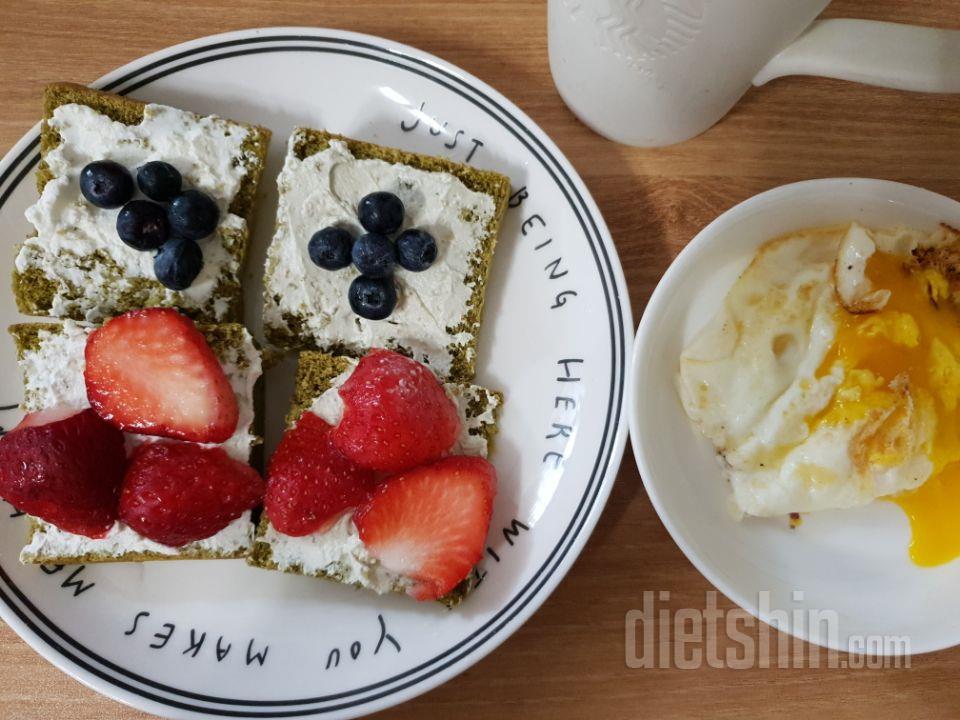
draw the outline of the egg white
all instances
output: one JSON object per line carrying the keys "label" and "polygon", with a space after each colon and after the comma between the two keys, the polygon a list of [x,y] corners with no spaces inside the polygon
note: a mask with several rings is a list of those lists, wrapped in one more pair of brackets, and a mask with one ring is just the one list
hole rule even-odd
{"label": "egg white", "polygon": [[920,449],[925,438],[914,438],[911,453],[896,465],[864,467],[854,461],[854,442],[869,420],[865,417],[848,424],[817,425],[813,431],[807,421],[828,406],[845,375],[839,363],[817,378],[817,372],[837,336],[836,317],[841,286],[850,300],[866,300],[875,307],[887,300],[864,277],[867,258],[878,249],[905,255],[919,242],[917,234],[899,228],[874,236],[855,225],[797,232],[765,244],[728,293],[721,310],[681,354],[677,382],[681,403],[695,427],[713,443],[722,458],[725,476],[731,484],[733,509],[740,514],[767,516],[851,507],[922,484],[932,472],[932,463]]}

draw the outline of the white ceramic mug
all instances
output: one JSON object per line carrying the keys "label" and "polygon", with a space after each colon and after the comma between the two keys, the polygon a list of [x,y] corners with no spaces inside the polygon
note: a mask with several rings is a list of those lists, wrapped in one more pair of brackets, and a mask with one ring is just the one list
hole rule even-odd
{"label": "white ceramic mug", "polygon": [[663,146],[699,135],[723,117],[752,84],[760,85],[776,77],[794,74],[818,75],[902,89],[935,92],[960,92],[960,32],[864,20],[835,19],[813,22],[830,0],[548,0],[549,55],[552,74],[558,90],[571,110],[592,129],[614,141],[637,146]]}

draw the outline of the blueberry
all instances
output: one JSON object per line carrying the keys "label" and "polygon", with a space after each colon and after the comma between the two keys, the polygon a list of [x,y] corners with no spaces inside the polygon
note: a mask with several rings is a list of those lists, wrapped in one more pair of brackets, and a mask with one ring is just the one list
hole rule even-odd
{"label": "blueberry", "polygon": [[368,232],[384,234],[394,233],[402,224],[404,217],[404,206],[400,199],[394,194],[387,192],[375,192],[365,196],[360,200],[357,211],[358,218],[361,224]]}
{"label": "blueberry", "polygon": [[436,243],[431,234],[419,229],[409,229],[400,234],[396,241],[396,246],[398,262],[402,267],[410,271],[418,272],[426,270],[433,264],[437,257],[438,251]]}
{"label": "blueberry", "polygon": [[181,192],[182,176],[176,168],[168,163],[161,161],[151,161],[140,167],[137,173],[137,184],[144,195],[154,200],[165,202],[171,200]]}
{"label": "blueberry", "polygon": [[349,266],[351,262],[351,252],[353,240],[349,232],[341,228],[330,226],[314,233],[308,244],[308,253],[313,263],[322,268],[329,270],[336,270]]}
{"label": "blueberry", "polygon": [[396,247],[386,236],[373,233],[368,233],[361,236],[354,244],[352,250],[352,261],[356,268],[363,274],[373,278],[385,278],[392,274],[396,260]]}
{"label": "blueberry", "polygon": [[191,189],[185,191],[174,198],[168,210],[168,217],[171,233],[176,236],[192,240],[200,240],[213,233],[219,222],[219,209],[215,201],[207,194],[197,190]]}
{"label": "blueberry", "polygon": [[118,214],[116,224],[116,230],[121,240],[132,248],[142,251],[158,249],[167,240],[169,232],[165,208],[149,200],[132,200],[124,205]]}
{"label": "blueberry", "polygon": [[101,208],[117,208],[130,200],[134,193],[134,184],[130,174],[125,167],[113,161],[107,160],[100,160],[88,164],[81,170],[79,179],[81,192],[90,203]]}
{"label": "blueberry", "polygon": [[158,281],[168,288],[174,290],[183,290],[189,287],[202,270],[203,264],[203,253],[198,244],[193,240],[178,238],[172,238],[161,247],[154,260],[154,272]]}
{"label": "blueberry", "polygon": [[389,316],[395,308],[397,300],[397,293],[392,278],[373,278],[362,275],[354,279],[349,288],[348,295],[349,302],[354,312],[361,317],[372,320],[381,320]]}

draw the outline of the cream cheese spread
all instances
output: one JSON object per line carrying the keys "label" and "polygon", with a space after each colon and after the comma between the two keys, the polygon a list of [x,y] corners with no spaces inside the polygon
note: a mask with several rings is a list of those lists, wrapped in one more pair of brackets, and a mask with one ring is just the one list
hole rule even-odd
{"label": "cream cheese spread", "polygon": [[38,557],[78,557],[88,553],[118,557],[131,553],[149,553],[176,556],[210,553],[221,555],[236,553],[248,549],[252,543],[251,511],[247,511],[219,532],[207,538],[178,547],[167,546],[144,537],[118,520],[104,538],[95,539],[65,531],[47,523],[40,523],[40,527],[31,535],[30,541],[22,550],[20,556],[21,562],[29,562]]}

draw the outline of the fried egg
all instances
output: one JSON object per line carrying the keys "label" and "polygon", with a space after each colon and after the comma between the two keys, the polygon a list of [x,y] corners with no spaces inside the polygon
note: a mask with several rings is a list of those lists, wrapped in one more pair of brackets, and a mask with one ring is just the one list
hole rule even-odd
{"label": "fried egg", "polygon": [[681,402],[692,423],[716,447],[731,487],[732,508],[739,514],[765,517],[855,507],[881,498],[893,500],[909,514],[913,533],[911,556],[920,565],[940,564],[960,555],[960,525],[952,520],[960,502],[960,235],[946,226],[931,234],[903,228],[874,230],[855,224],[795,232],[764,244],[730,290],[719,313],[681,353],[677,383]]}

